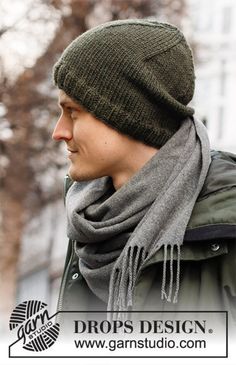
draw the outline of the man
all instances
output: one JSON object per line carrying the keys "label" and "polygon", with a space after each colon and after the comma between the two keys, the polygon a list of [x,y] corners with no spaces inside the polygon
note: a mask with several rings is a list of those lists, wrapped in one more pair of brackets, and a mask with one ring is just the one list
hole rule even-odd
{"label": "man", "polygon": [[191,51],[182,33],[174,26],[147,19],[141,20],[133,19],[106,23],[84,33],[70,44],[54,67],[54,80],[59,89],[59,103],[63,111],[54,130],[53,139],[66,142],[70,163],[68,183],[65,194],[68,223],[69,246],[61,288],[58,310],[109,310],[113,311],[138,310],[228,310],[232,320],[236,318],[236,158],[231,154],[210,151],[206,129],[201,122],[193,118],[194,110],[187,105],[193,97],[195,76]]}

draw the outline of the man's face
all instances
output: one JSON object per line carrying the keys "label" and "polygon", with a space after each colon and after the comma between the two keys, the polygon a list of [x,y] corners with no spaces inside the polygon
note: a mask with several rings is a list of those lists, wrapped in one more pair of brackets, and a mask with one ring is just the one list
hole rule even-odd
{"label": "man's face", "polygon": [[68,173],[73,180],[79,181],[90,180],[104,176],[111,176],[122,168],[122,162],[130,151],[131,143],[128,137],[119,133],[99,120],[95,118],[92,114],[88,112],[61,90],[59,92],[59,104],[62,110],[61,115],[56,125],[52,136],[54,140],[62,140],[66,142],[68,153],[68,157],[71,162]]}

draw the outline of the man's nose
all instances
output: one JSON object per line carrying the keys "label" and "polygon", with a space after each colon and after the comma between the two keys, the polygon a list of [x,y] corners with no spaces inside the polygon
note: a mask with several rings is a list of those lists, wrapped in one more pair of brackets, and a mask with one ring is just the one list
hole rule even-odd
{"label": "man's nose", "polygon": [[57,141],[64,140],[68,141],[69,140],[72,138],[72,131],[70,125],[63,116],[61,116],[58,121],[54,129],[52,136],[53,139]]}

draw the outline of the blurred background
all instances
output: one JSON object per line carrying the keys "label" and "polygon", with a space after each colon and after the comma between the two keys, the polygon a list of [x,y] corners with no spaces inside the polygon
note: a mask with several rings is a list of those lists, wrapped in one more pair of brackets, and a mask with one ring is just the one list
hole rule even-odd
{"label": "blurred background", "polygon": [[236,126],[234,112],[236,92],[236,2],[232,0],[33,0],[0,0],[0,299],[0,332],[7,328],[10,314],[16,303],[31,299],[38,299],[47,303],[50,307],[51,313],[55,312],[67,244],[65,225],[66,221],[62,197],[64,176],[68,170],[64,144],[51,141],[51,135],[59,113],[57,105],[57,91],[52,82],[51,75],[53,65],[63,50],[76,36],[90,28],[106,21],[118,19],[152,17],[175,24],[182,29],[193,49],[197,76],[195,96],[192,105],[196,111],[196,116],[203,120],[208,130],[212,148],[236,153]]}

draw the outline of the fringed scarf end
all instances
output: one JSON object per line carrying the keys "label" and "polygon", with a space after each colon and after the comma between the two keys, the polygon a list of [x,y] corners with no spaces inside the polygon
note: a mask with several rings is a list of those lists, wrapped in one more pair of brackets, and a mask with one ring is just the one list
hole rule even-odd
{"label": "fringed scarf end", "polygon": [[[163,270],[162,283],[161,294],[161,298],[162,300],[166,300],[168,302],[177,303],[178,301],[179,288],[180,276],[180,247],[181,246],[173,244],[175,245],[164,245],[164,251]],[[175,247],[177,249],[176,258],[177,265],[176,274],[174,278],[174,251]],[[168,259],[170,263],[169,266],[169,281],[168,294],[167,291],[167,263]],[[173,297],[173,291],[174,281],[175,283],[175,292]],[[168,248],[170,248],[170,253],[168,256]]]}

